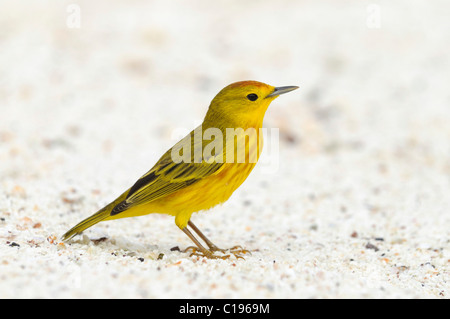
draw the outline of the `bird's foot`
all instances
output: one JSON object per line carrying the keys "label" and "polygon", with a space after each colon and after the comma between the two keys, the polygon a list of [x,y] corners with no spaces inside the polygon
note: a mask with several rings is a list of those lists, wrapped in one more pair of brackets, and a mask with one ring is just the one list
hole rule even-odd
{"label": "bird's foot", "polygon": [[230,256],[231,255],[227,255],[221,256],[215,255],[213,251],[205,249],[204,250],[194,246],[188,246],[183,252],[185,253],[191,251],[190,257],[195,256],[201,257],[205,257],[211,259],[220,259],[225,260],[229,258]]}
{"label": "bird's foot", "polygon": [[228,251],[233,254],[236,258],[240,258],[245,260],[245,258],[241,256],[243,255],[241,254],[250,254],[251,256],[251,252],[248,250],[244,249],[240,246],[239,245],[237,246],[232,247],[227,250]]}
{"label": "bird's foot", "polygon": [[241,255],[244,254],[251,254],[250,251],[244,249],[243,250],[241,246],[235,246],[231,248],[227,249],[222,249],[214,245],[209,245],[210,250],[204,249],[206,250],[202,250],[197,247],[193,246],[190,246],[186,248],[183,252],[193,251],[192,252],[190,256],[197,256],[206,257],[212,259],[223,259],[223,260],[227,259],[231,256],[230,255],[218,256],[213,253],[216,252],[220,252],[224,254],[229,253],[233,254],[237,259],[241,258],[242,259],[246,259]]}

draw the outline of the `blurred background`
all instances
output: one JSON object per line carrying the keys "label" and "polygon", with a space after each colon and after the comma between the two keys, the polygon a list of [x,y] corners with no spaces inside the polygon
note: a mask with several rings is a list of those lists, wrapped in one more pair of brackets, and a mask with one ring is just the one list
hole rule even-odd
{"label": "blurred background", "polygon": [[[442,272],[448,277],[449,208],[450,164],[450,61],[450,26],[448,1],[333,1],[327,0],[233,1],[150,1],[138,0],[14,1],[0,0],[0,214],[5,221],[0,236],[24,236],[13,223],[24,226],[23,217],[39,221],[43,227],[25,227],[35,236],[59,235],[70,226],[114,198],[150,168],[177,139],[181,130],[187,131],[200,124],[211,100],[220,89],[235,81],[256,80],[276,86],[297,85],[301,89],[275,100],[266,114],[265,127],[280,129],[279,169],[274,171],[256,170],[230,205],[236,208],[225,221],[223,214],[209,214],[202,219],[216,227],[219,236],[249,236],[249,227],[262,236],[259,240],[269,245],[273,238],[267,232],[268,227],[276,225],[275,236],[320,234],[321,238],[355,238],[359,234],[389,238],[398,244],[406,237],[410,257],[417,247],[440,248]],[[130,235],[145,233],[127,220]],[[446,289],[438,285],[429,289],[437,295]],[[163,242],[169,245],[183,235],[177,234]],[[242,203],[249,207],[240,215]],[[226,227],[232,227],[234,232],[226,234]],[[155,219],[144,222],[151,226]],[[146,241],[159,242],[152,237]]]}
{"label": "blurred background", "polygon": [[275,86],[298,85],[300,89],[289,97],[277,100],[267,113],[265,127],[280,129],[281,142],[286,144],[280,151],[281,164],[297,174],[303,174],[304,168],[301,158],[326,156],[335,165],[340,155],[354,154],[376,156],[380,170],[389,170],[388,158],[401,166],[394,170],[410,168],[405,174],[418,174],[432,167],[447,177],[450,169],[449,83],[449,31],[444,1],[429,5],[422,1],[389,2],[347,1],[338,4],[331,1],[283,1],[275,3],[268,1],[218,1],[213,4],[206,1],[173,2],[161,1],[1,1],[0,31],[0,106],[2,111],[0,130],[1,181],[12,184],[16,180],[73,178],[77,184],[97,174],[101,189],[110,183],[105,176],[128,185],[131,176],[139,176],[186,131],[200,124],[211,99],[224,86],[239,80],[258,80]]}
{"label": "blurred background", "polygon": [[[409,153],[413,149],[423,149],[416,156],[434,156],[448,166],[449,142],[449,96],[447,92],[449,64],[448,26],[445,0],[431,6],[422,1],[346,1],[340,4],[329,1],[260,1],[217,1],[213,4],[206,1],[94,1],[2,1],[0,19],[0,89],[2,161],[10,163],[7,156],[15,155],[16,168],[2,165],[2,177],[11,173],[29,176],[43,167],[33,167],[35,161],[27,162],[27,172],[22,171],[21,157],[38,158],[51,167],[57,149],[74,150],[98,170],[103,167],[104,152],[108,152],[112,160],[129,152],[135,157],[147,159],[154,153],[159,154],[171,143],[165,141],[177,127],[189,129],[200,123],[213,96],[227,84],[240,80],[253,79],[275,85],[299,85],[302,89],[289,98],[277,101],[266,116],[266,127],[280,127],[283,140],[306,152],[335,151],[348,148],[385,151],[391,146]],[[47,156],[39,154],[41,147]]]}

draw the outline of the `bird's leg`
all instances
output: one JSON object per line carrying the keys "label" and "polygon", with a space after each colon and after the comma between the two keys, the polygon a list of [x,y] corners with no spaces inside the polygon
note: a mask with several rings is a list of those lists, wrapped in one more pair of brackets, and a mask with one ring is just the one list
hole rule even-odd
{"label": "bird's leg", "polygon": [[244,249],[240,246],[235,246],[231,248],[227,249],[222,249],[218,247],[213,243],[195,226],[192,221],[189,221],[188,224],[204,241],[212,252],[217,251],[224,253],[228,251],[232,253],[238,258],[243,258],[238,254],[243,254],[250,253],[249,251]]}
{"label": "bird's leg", "polygon": [[[193,251],[191,255],[189,256],[204,256],[208,258],[215,259],[219,258],[221,259],[225,259],[229,258],[229,255],[223,256],[215,256],[212,251],[207,249],[201,245],[201,244],[185,226],[182,230],[195,244],[198,247],[191,246],[187,248],[184,252],[188,252],[186,251],[191,250]],[[198,249],[201,253],[201,254],[197,252]]]}
{"label": "bird's leg", "polygon": [[219,248],[206,237],[193,223],[194,222],[189,221],[188,224],[203,240],[208,246],[209,247],[211,251],[219,251],[223,253],[224,252],[228,250]]}

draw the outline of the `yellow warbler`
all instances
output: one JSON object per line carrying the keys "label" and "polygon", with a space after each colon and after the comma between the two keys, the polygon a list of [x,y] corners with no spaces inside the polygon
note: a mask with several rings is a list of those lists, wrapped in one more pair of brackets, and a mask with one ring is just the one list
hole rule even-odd
{"label": "yellow warbler", "polygon": [[[225,258],[229,256],[218,257],[213,253],[217,251],[226,252],[213,244],[190,220],[192,213],[208,209],[229,199],[233,192],[245,181],[257,162],[262,149],[262,135],[260,131],[265,113],[270,103],[281,94],[297,89],[297,86],[274,87],[257,81],[241,81],[229,85],[220,91],[212,101],[202,124],[165,153],[154,166],[129,189],[111,203],[91,216],[82,221],[63,235],[62,239],[67,240],[80,233],[98,222],[153,213],[160,213],[174,216],[176,225],[194,242],[197,247],[190,247],[195,255],[205,256],[209,258]],[[194,230],[207,245],[209,249],[205,248],[189,230],[188,226]],[[229,250],[237,256],[246,250],[238,250],[237,246]]]}

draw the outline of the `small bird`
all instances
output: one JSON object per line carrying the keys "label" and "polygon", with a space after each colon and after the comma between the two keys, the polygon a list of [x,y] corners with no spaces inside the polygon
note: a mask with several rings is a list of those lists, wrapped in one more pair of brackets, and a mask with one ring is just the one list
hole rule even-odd
{"label": "small bird", "polygon": [[[262,141],[263,137],[260,133],[265,113],[271,102],[280,95],[295,90],[297,86],[274,87],[257,81],[240,81],[229,85],[220,91],[212,101],[202,124],[187,135],[164,154],[153,167],[132,186],[115,200],[65,233],[62,237],[63,241],[67,240],[99,222],[154,213],[168,214],[175,217],[175,223],[194,243],[197,247],[188,247],[185,251],[192,250],[192,255],[203,256],[209,258],[228,258],[230,255],[218,256],[213,253],[229,251],[238,257],[247,251],[238,246],[228,249],[222,249],[213,244],[190,220],[193,213],[211,208],[228,200],[231,195],[247,178],[258,160],[262,150]],[[188,226],[205,242],[209,249],[205,248],[191,232]]]}

